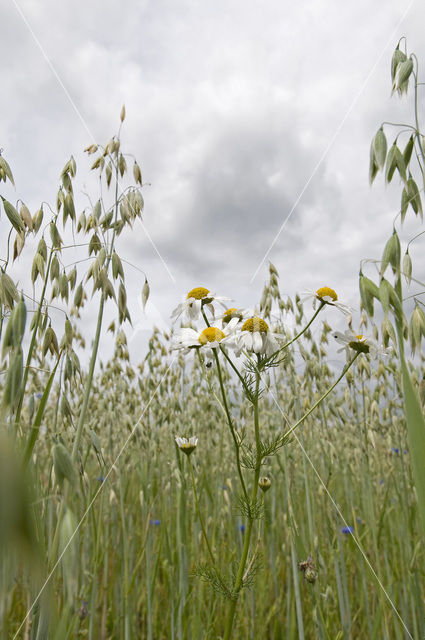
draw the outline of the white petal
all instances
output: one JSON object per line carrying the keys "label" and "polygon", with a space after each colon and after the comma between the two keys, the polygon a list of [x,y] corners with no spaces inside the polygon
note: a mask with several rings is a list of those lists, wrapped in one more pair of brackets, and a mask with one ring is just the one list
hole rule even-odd
{"label": "white petal", "polygon": [[246,349],[248,350],[252,350],[253,342],[252,333],[250,332],[244,332],[243,338],[242,338]]}
{"label": "white petal", "polygon": [[173,311],[171,315],[171,318],[173,321],[177,319],[181,314],[183,312],[184,306],[183,304],[179,304]]}
{"label": "white petal", "polygon": [[187,312],[190,319],[195,320],[197,319],[200,313],[201,309],[201,301],[196,299],[190,299],[190,303],[187,306]]}
{"label": "white petal", "polygon": [[252,335],[253,335],[253,349],[255,353],[261,353],[263,350],[263,341],[261,333],[257,331],[254,331]]}
{"label": "white petal", "polygon": [[343,313],[347,315],[350,315],[352,311],[350,307],[347,305],[343,303],[339,302],[336,302],[332,304],[334,306],[340,310]]}
{"label": "white petal", "polygon": [[239,323],[240,322],[238,317],[234,317],[227,323],[224,330],[226,334],[227,333],[233,331]]}
{"label": "white petal", "polygon": [[350,341],[352,340],[346,337],[348,336],[340,332],[336,331],[335,331],[332,335],[338,343],[345,345]]}
{"label": "white petal", "polygon": [[277,341],[273,336],[269,335],[267,337],[266,347],[266,351],[267,355],[271,355],[279,350],[279,345]]}

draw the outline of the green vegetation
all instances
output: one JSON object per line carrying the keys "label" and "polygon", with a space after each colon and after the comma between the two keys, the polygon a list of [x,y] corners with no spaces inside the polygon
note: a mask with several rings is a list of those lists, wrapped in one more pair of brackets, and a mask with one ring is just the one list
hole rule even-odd
{"label": "green vegetation", "polygon": [[[55,211],[43,205],[33,216],[21,201],[13,204],[2,198],[4,212],[11,224],[6,254],[0,265],[1,404],[0,471],[0,638],[176,639],[259,638],[281,639],[425,638],[425,581],[424,568],[425,488],[424,359],[420,349],[425,330],[421,280],[414,274],[410,252],[414,238],[403,248],[396,227],[408,215],[421,216],[425,160],[418,110],[417,60],[397,47],[392,63],[393,92],[405,93],[413,85],[415,125],[400,125],[391,149],[386,148],[389,123],[382,124],[372,141],[370,180],[382,169],[388,182],[399,175],[402,186],[401,210],[380,261],[363,261],[360,277],[361,330],[373,337],[331,331],[331,315],[347,311],[333,290],[324,286],[310,295],[316,305],[280,294],[278,273],[272,263],[256,314],[234,309],[220,318],[218,303],[208,289],[196,286],[181,304],[173,330],[166,334],[154,329],[145,358],[137,367],[130,363],[125,327],[129,320],[123,258],[118,257],[118,238],[125,227],[136,225],[143,212],[142,175],[136,160],[133,166],[134,185],[128,181],[126,154],[121,152],[120,131],[104,146],[87,147],[102,186],[98,197],[78,218],[74,201],[75,162],[72,157],[63,168]],[[116,304],[119,316],[110,328],[116,349],[110,361],[99,362],[98,351],[106,304]],[[13,276],[13,262],[34,246],[30,288],[18,291]],[[90,294],[97,303],[95,336],[81,335],[80,313]],[[70,266],[65,253],[78,247],[88,249],[88,258]],[[79,363],[78,349],[93,340],[87,372]],[[4,157],[0,156],[0,180],[13,182],[13,174]],[[347,353],[347,364],[335,364],[335,336]],[[175,324],[187,324],[187,313],[203,327],[181,332]],[[145,275],[140,286],[144,306],[150,291]],[[398,148],[404,135],[408,137],[403,152]],[[59,321],[55,306],[64,310]],[[411,290],[403,293],[402,279]]]}

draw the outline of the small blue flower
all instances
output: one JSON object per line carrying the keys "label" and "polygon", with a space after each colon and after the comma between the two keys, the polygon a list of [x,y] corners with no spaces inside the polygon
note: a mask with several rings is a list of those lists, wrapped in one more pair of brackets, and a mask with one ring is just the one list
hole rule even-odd
{"label": "small blue flower", "polygon": [[225,492],[226,491],[228,490],[228,486],[227,485],[223,485],[222,488]]}
{"label": "small blue flower", "polygon": [[354,527],[352,526],[345,526],[341,528],[341,532],[345,534],[352,534],[354,531]]}
{"label": "small blue flower", "polygon": [[245,526],[246,525],[243,524],[239,525],[239,532],[240,530],[243,534],[245,531]]}
{"label": "small blue flower", "polygon": [[98,482],[103,483],[105,479],[103,475],[102,475],[98,477],[97,480]]}
{"label": "small blue flower", "polygon": [[159,526],[161,522],[161,520],[157,519],[151,519],[150,521],[150,525],[157,526]]}
{"label": "small blue flower", "polygon": [[41,398],[43,394],[40,392],[38,393],[36,393],[35,396],[37,399],[41,399]]}
{"label": "small blue flower", "polygon": [[379,485],[383,485],[385,481],[382,479],[379,480]]}
{"label": "small blue flower", "polygon": [[397,456],[399,453],[399,448],[393,447],[391,449],[392,453],[393,451]]}

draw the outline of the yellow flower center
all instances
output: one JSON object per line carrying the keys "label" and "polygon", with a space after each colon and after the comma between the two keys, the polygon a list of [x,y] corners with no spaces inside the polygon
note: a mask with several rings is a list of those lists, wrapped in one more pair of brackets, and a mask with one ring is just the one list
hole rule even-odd
{"label": "yellow flower center", "polygon": [[192,298],[199,300],[207,297],[209,290],[203,287],[199,287],[192,289],[187,295],[187,299]]}
{"label": "yellow flower center", "polygon": [[246,320],[242,326],[242,331],[258,332],[265,333],[269,332],[269,328],[266,322],[262,319],[258,317],[254,317]]}
{"label": "yellow flower center", "polygon": [[236,311],[237,313],[237,308],[229,308],[224,312],[224,316],[226,316],[233,315]]}
{"label": "yellow flower center", "polygon": [[357,336],[356,334],[356,338],[360,341],[364,341],[365,339],[363,335],[362,334],[358,334]]}
{"label": "yellow flower center", "polygon": [[322,299],[327,296],[331,298],[334,302],[337,301],[338,297],[335,291],[332,289],[328,287],[321,287],[323,288],[319,288],[316,292],[317,297],[321,299]]}
{"label": "yellow flower center", "polygon": [[224,337],[225,339],[225,334],[219,329],[215,327],[209,327],[204,329],[200,335],[198,339],[201,345],[205,345],[209,342],[220,342]]}
{"label": "yellow flower center", "polygon": [[233,318],[237,318],[241,321],[243,319],[243,315],[241,311],[236,308],[229,308],[224,312],[222,321],[224,325],[225,324],[229,323]]}

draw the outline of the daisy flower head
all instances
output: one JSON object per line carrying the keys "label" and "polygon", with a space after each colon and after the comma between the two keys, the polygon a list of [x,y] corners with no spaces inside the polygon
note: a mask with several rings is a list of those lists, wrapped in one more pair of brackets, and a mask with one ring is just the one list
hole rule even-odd
{"label": "daisy flower head", "polygon": [[193,452],[196,447],[199,439],[195,436],[188,438],[175,436],[175,440],[177,445],[180,449],[182,451],[187,455],[189,455]]}
{"label": "daisy flower head", "polygon": [[266,476],[259,477],[258,484],[260,488],[264,493],[269,490],[271,486],[271,482],[270,478]]}
{"label": "daisy flower head", "polygon": [[239,356],[244,349],[248,351],[261,355],[271,356],[274,353],[279,350],[278,338],[282,338],[283,336],[273,333],[264,319],[255,316],[246,320],[241,327],[235,350],[236,355]]}
{"label": "daisy flower head", "polygon": [[191,320],[197,320],[204,305],[209,309],[214,317],[214,308],[213,303],[218,302],[224,307],[223,301],[230,299],[225,297],[213,295],[206,287],[197,287],[189,291],[184,301],[176,307],[172,313],[171,317],[174,322],[176,320],[183,314]]}
{"label": "daisy flower head", "polygon": [[227,308],[223,314],[217,317],[217,319],[220,319],[223,327],[227,326],[232,320],[234,325],[235,326],[243,324],[244,320],[249,313],[249,311],[245,309],[235,308]]}
{"label": "daisy flower head", "polygon": [[217,349],[220,345],[232,342],[236,337],[235,329],[239,321],[237,318],[232,318],[223,329],[211,326],[206,328],[201,332],[192,328],[181,328],[173,340],[172,349],[181,349],[185,355],[192,349],[198,349],[202,351],[206,359],[207,363],[213,360],[213,349]]}
{"label": "daisy flower head", "polygon": [[389,354],[390,350],[381,346],[372,339],[360,334],[356,334],[351,330],[347,330],[343,333],[336,331],[332,334],[337,342],[344,346],[337,351],[340,352],[346,350],[348,356],[352,355],[352,351],[356,351],[358,353],[363,353],[375,358],[379,356],[384,356]]}
{"label": "daisy flower head", "polygon": [[326,304],[338,308],[342,312],[347,315],[351,314],[351,310],[349,306],[339,301],[337,293],[329,287],[320,287],[317,291],[308,290],[303,298],[303,301],[310,299],[313,299],[313,309],[316,309],[317,300],[322,304]]}
{"label": "daisy flower head", "polygon": [[226,324],[236,317],[240,322],[243,318],[243,311],[232,307],[233,308],[228,308],[221,317],[223,324]]}

